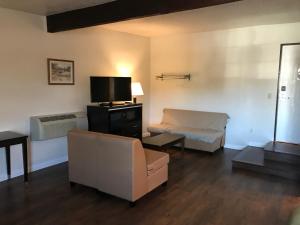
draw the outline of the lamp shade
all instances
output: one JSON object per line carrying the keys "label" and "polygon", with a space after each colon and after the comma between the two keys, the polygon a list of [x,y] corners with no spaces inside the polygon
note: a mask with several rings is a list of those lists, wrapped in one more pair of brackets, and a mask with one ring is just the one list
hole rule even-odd
{"label": "lamp shade", "polygon": [[132,90],[132,96],[140,96],[144,95],[142,87],[140,83],[141,82],[134,82],[130,85],[133,85],[131,86]]}

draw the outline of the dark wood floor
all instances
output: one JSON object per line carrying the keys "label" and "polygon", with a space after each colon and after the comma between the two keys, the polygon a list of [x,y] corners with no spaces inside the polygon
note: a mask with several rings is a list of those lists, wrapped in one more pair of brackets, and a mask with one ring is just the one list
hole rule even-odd
{"label": "dark wood floor", "polygon": [[69,187],[67,175],[67,164],[63,164],[31,174],[29,184],[24,185],[21,178],[14,179],[0,184],[0,225],[16,224],[21,225],[31,225],[40,224],[44,225],[77,224],[89,225],[91,224],[112,225],[225,225],[286,225],[294,207],[300,206],[300,185],[291,181],[264,175],[258,175],[248,172],[231,172],[231,159],[239,152],[231,150],[226,150],[213,155],[187,151],[183,159],[178,155],[173,156],[169,172],[169,181],[167,187],[160,187],[140,200],[134,208],[129,208],[128,203],[123,200],[104,194],[92,189],[78,185],[73,188]]}

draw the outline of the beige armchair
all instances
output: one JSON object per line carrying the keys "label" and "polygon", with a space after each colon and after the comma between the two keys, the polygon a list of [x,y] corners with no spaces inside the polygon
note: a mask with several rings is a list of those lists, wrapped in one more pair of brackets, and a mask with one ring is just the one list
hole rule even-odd
{"label": "beige armchair", "polygon": [[167,182],[168,178],[168,171],[169,155],[165,153],[161,152],[144,149],[139,139],[130,138],[119,136],[80,130],[71,130],[68,135],[69,176],[70,182],[84,185],[95,188],[103,192],[134,202],[155,188],[162,184]]}

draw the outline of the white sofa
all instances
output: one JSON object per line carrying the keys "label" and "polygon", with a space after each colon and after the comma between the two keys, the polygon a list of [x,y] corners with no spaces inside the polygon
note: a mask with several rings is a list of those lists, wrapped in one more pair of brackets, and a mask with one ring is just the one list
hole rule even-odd
{"label": "white sofa", "polygon": [[181,134],[186,137],[185,143],[185,147],[192,149],[213,152],[219,149],[224,147],[225,142],[226,124],[229,117],[226,113],[207,112],[187,110],[175,109],[163,109],[163,116],[162,120],[160,124],[153,124],[148,127],[148,131],[153,135],[168,132],[166,133]]}
{"label": "white sofa", "polygon": [[69,176],[70,183],[76,183],[95,188],[103,192],[134,202],[160,185],[167,182],[168,178],[168,171],[169,155],[166,153],[144,149],[139,139],[86,131],[76,129],[69,132],[68,137]]}

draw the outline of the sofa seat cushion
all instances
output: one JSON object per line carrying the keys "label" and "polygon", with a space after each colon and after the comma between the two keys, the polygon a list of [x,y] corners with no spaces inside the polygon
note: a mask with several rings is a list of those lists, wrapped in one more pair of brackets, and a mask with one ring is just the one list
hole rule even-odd
{"label": "sofa seat cushion", "polygon": [[168,132],[175,134],[179,134],[183,135],[188,139],[190,139],[204,142],[209,143],[214,143],[217,139],[222,137],[224,134],[224,132],[222,131],[215,130],[211,129],[207,129],[195,128],[186,127],[172,126],[174,127],[170,128]]}
{"label": "sofa seat cushion", "polygon": [[169,124],[165,124],[164,123],[160,124],[157,124],[151,125],[148,129],[149,132],[158,133],[163,133],[167,132],[168,133],[179,134],[183,135],[188,139],[205,142],[208,143],[214,143],[217,139],[222,137],[224,135],[224,131],[220,131],[212,129],[194,128],[181,126],[177,126]]}
{"label": "sofa seat cushion", "polygon": [[169,154],[163,152],[155,151],[147,149],[144,149],[146,158],[147,170],[147,175],[149,176],[155,173],[161,168],[165,166],[169,163]]}

